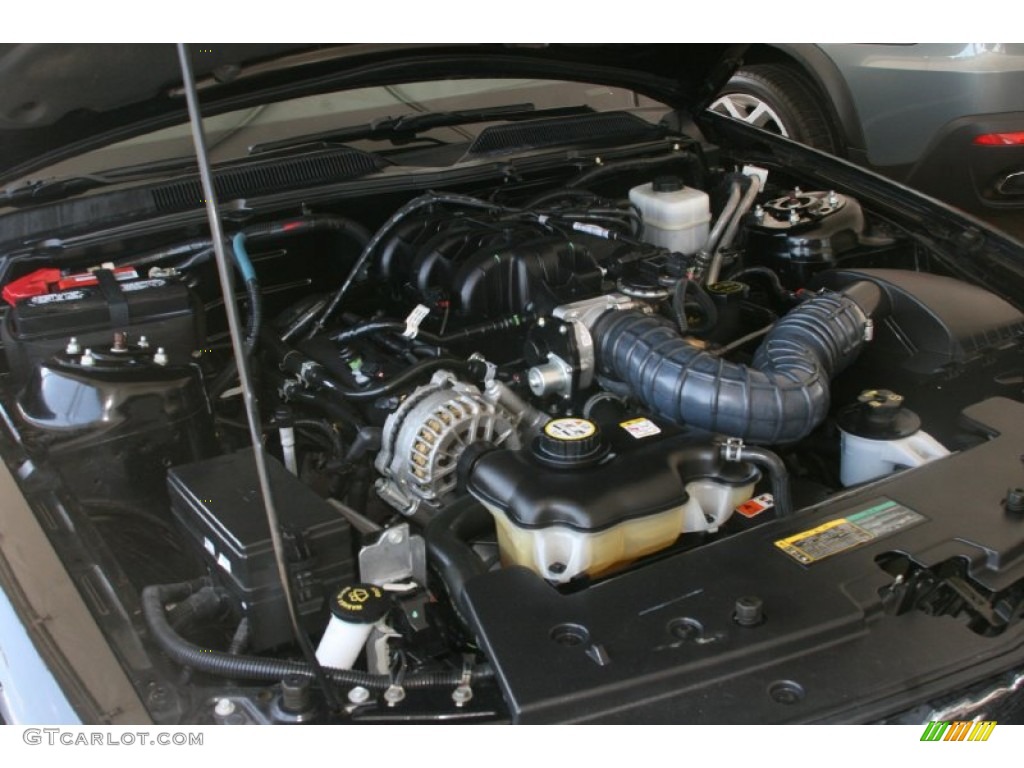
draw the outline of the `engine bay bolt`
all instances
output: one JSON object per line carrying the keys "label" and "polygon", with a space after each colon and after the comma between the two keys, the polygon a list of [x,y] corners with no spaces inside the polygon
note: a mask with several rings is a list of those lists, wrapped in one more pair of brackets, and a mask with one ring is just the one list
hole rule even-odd
{"label": "engine bay bolt", "polygon": [[96,362],[91,349],[86,348],[79,362],[83,366],[93,366]]}
{"label": "engine bay bolt", "polygon": [[546,326],[546,318],[542,317],[537,319],[537,326],[542,328]]}
{"label": "engine bay bolt", "polygon": [[761,624],[764,620],[763,601],[758,596],[744,596],[739,598],[735,601],[734,608],[733,619],[739,626],[748,627],[752,627]]}
{"label": "engine bay bolt", "polygon": [[158,347],[153,357],[154,364],[164,366],[168,364],[169,360],[164,348],[162,347]]}
{"label": "engine bay bolt", "polygon": [[111,350],[111,352],[123,352],[127,351],[126,335],[122,332],[114,332]]}
{"label": "engine bay bolt", "polygon": [[762,223],[764,219],[765,215],[764,208],[760,205],[756,205],[753,213],[755,221],[758,223]]}
{"label": "engine bay bolt", "polygon": [[310,710],[312,703],[310,683],[308,679],[299,675],[289,675],[282,680],[281,688],[282,694],[281,706],[286,712],[295,714],[304,713]]}
{"label": "engine bay bolt", "polygon": [[399,544],[403,541],[404,537],[402,531],[397,529],[393,529],[387,532],[387,539],[389,543],[394,544]]}
{"label": "engine bay bolt", "polygon": [[559,327],[559,333],[562,335],[567,335],[568,331],[568,326],[564,325],[563,325]]}
{"label": "engine bay bolt", "polygon": [[458,708],[463,706],[472,699],[473,695],[472,689],[468,686],[464,685],[459,685],[452,693],[451,699]]}
{"label": "engine bay bolt", "polygon": [[71,355],[77,355],[81,353],[81,347],[76,337],[71,337],[67,345],[65,350],[66,354]]}
{"label": "engine bay bolt", "polygon": [[390,685],[384,693],[384,699],[389,707],[393,707],[405,699],[406,695],[404,688],[398,685]]}
{"label": "engine bay bolt", "polygon": [[799,212],[795,209],[791,209],[789,213],[788,220],[790,224],[795,224],[799,223],[800,219]]}
{"label": "engine bay bolt", "polygon": [[827,197],[827,201],[829,206],[833,207],[833,208],[837,206],[839,201],[837,193],[833,190],[830,190]]}
{"label": "engine bay bolt", "polygon": [[1016,515],[1024,515],[1024,487],[1016,487],[1008,490],[1004,501],[1005,507],[1007,512]]}
{"label": "engine bay bolt", "polygon": [[227,718],[234,714],[236,710],[236,706],[234,702],[227,698],[221,698],[216,703],[214,710],[215,717]]}
{"label": "engine bay bolt", "polygon": [[360,705],[369,701],[371,693],[367,688],[360,686],[356,686],[349,690],[347,697],[350,703]]}
{"label": "engine bay bolt", "polygon": [[142,349],[148,349],[150,345],[147,337],[143,335],[138,339],[137,346]]}

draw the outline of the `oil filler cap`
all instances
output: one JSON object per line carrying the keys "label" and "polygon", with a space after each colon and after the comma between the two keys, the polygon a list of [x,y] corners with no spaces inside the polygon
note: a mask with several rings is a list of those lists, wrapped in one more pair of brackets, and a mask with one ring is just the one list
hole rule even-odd
{"label": "oil filler cap", "polygon": [[596,423],[585,418],[564,417],[550,420],[532,444],[532,451],[535,458],[543,464],[558,468],[570,468],[590,466],[601,460],[607,454],[608,449]]}

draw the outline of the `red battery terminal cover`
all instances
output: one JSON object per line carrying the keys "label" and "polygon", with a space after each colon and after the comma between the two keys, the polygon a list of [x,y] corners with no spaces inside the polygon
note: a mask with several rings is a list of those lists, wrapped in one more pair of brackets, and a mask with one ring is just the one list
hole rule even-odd
{"label": "red battery terminal cover", "polygon": [[[65,275],[57,268],[41,268],[8,283],[3,289],[2,294],[4,300],[12,306],[20,300],[47,293],[95,285],[98,281],[92,271]],[[116,267],[111,270],[118,281],[132,280],[139,277],[137,270],[132,266]]]}

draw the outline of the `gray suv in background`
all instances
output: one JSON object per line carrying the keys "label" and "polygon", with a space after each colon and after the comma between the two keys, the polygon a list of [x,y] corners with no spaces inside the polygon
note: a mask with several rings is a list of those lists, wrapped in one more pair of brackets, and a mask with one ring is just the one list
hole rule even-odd
{"label": "gray suv in background", "polygon": [[943,43],[939,44],[783,44],[754,45],[711,109],[847,158],[1008,229],[1020,238],[1024,227],[1024,44]]}

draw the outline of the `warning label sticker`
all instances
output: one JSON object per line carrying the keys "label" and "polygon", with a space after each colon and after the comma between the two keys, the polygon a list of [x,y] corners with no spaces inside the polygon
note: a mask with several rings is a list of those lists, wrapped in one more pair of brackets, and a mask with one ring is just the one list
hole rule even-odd
{"label": "warning label sticker", "polygon": [[660,434],[662,430],[653,422],[646,418],[636,418],[619,423],[619,426],[625,430],[636,439],[641,439]]}
{"label": "warning label sticker", "polygon": [[779,549],[802,564],[810,564],[904,529],[926,520],[924,516],[892,500],[887,500],[839,519],[827,522],[814,528],[774,542]]}
{"label": "warning label sticker", "polygon": [[771,493],[759,495],[739,505],[735,508],[736,512],[748,518],[753,518],[765,511],[774,507],[774,499]]}

